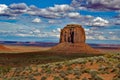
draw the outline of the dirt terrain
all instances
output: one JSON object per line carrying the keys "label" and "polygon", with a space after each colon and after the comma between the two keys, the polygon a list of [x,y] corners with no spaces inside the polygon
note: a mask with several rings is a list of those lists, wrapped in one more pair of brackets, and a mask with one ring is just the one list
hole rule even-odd
{"label": "dirt terrain", "polygon": [[[38,52],[38,51],[46,51],[51,49],[51,47],[36,47],[36,46],[15,46],[15,45],[0,45],[0,53],[23,53],[23,52]],[[120,47],[117,48],[112,48],[110,47],[110,48],[109,47],[108,48],[102,48],[101,46],[100,48],[96,48],[96,50],[103,52],[103,53],[120,53]],[[79,50],[78,48],[71,49],[71,51],[73,50],[73,51],[75,51],[74,49],[78,49]],[[65,47],[66,45],[60,45],[60,47],[63,46]],[[53,47],[53,50],[55,48],[59,49],[59,48],[57,48],[57,46],[56,47]],[[78,45],[79,46],[79,45]],[[59,47],[59,46],[58,46]],[[95,47],[94,47],[95,48]],[[68,50],[68,49],[67,49]],[[88,52],[89,52],[89,51]]]}
{"label": "dirt terrain", "polygon": [[107,48],[108,49],[101,48],[97,48],[97,49],[102,51],[107,54],[102,55],[84,54],[73,54],[75,55],[69,54],[70,55],[60,54],[54,53],[49,51],[50,47],[44,47],[22,46],[0,45],[0,80],[20,80],[18,79],[27,80],[119,80],[120,78],[120,50],[119,48],[115,49],[111,49]]}
{"label": "dirt terrain", "polygon": [[48,50],[52,47],[42,47],[28,46],[22,46],[8,45],[0,45],[0,53],[18,53],[27,52],[31,52],[44,51]]}
{"label": "dirt terrain", "polygon": [[18,79],[27,80],[119,80],[120,78],[120,64],[119,60],[120,58],[120,54],[106,54],[108,55],[100,56],[90,57],[82,58],[78,58],[70,60],[62,61],[63,62],[58,62],[43,64],[36,64],[38,65],[33,64],[25,66],[13,67],[2,67],[1,65],[0,69],[1,73],[0,74],[0,80],[5,80],[3,79],[12,80],[20,80]]}

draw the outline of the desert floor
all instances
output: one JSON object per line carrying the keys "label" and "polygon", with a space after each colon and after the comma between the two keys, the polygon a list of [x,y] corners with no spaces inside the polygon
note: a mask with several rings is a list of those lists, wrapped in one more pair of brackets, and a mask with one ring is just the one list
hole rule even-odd
{"label": "desert floor", "polygon": [[114,49],[108,49],[98,48],[96,49],[100,50],[106,54],[102,55],[84,54],[82,54],[66,55],[53,53],[49,52],[50,47],[39,47],[21,46],[17,46],[3,45],[5,46],[1,46],[0,55],[0,80],[120,80],[120,48]]}

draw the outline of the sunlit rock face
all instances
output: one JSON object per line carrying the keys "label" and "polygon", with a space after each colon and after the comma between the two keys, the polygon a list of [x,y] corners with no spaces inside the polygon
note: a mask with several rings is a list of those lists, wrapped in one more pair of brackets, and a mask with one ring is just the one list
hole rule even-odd
{"label": "sunlit rock face", "polygon": [[61,30],[60,39],[60,43],[68,42],[69,43],[85,43],[85,39],[86,41],[85,36],[85,32],[81,25],[73,24],[69,24],[62,29]]}

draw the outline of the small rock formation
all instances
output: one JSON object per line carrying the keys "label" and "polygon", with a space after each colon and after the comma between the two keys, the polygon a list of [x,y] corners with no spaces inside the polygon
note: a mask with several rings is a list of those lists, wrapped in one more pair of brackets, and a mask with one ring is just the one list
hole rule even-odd
{"label": "small rock formation", "polygon": [[100,53],[100,52],[94,49],[87,44],[85,43],[86,39],[85,31],[84,30],[81,25],[75,24],[69,24],[62,29],[61,30],[60,39],[60,43],[56,46],[54,46],[51,50],[51,51],[59,53],[59,52],[62,53],[68,53],[66,54],[75,53],[89,53],[87,54],[91,53],[90,54],[94,53],[92,54],[96,53],[94,54],[99,53]]}

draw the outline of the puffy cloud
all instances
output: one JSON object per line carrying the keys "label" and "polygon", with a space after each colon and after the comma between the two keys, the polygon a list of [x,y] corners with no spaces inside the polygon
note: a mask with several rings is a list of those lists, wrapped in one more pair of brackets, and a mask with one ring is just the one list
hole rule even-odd
{"label": "puffy cloud", "polygon": [[32,22],[37,23],[39,23],[43,21],[39,18],[36,18],[32,20]]}
{"label": "puffy cloud", "polygon": [[7,19],[14,20],[17,18],[15,17],[10,17]]}
{"label": "puffy cloud", "polygon": [[116,25],[120,25],[120,20],[115,20],[114,24]]}
{"label": "puffy cloud", "polygon": [[20,14],[28,12],[27,11],[28,6],[24,3],[22,3],[14,4],[16,3],[12,4],[9,6],[9,12],[12,14]]}
{"label": "puffy cloud", "polygon": [[8,7],[11,9],[15,9],[24,10],[28,7],[27,6],[25,3],[22,3],[14,4],[16,3],[12,4]]}
{"label": "puffy cloud", "polygon": [[57,28],[57,31],[60,32],[61,30],[61,28]]}
{"label": "puffy cloud", "polygon": [[0,4],[0,14],[6,13],[5,12],[5,10],[9,9],[8,8],[8,6],[4,4]]}
{"label": "puffy cloud", "polygon": [[100,26],[108,26],[109,25],[109,21],[104,19],[100,17],[97,17],[94,19],[89,23],[87,24],[90,26],[97,26],[95,27]]}
{"label": "puffy cloud", "polygon": [[55,20],[51,19],[47,21],[49,22],[47,23],[52,24],[59,24],[63,22],[60,20]]}
{"label": "puffy cloud", "polygon": [[74,8],[66,4],[61,4],[63,5],[56,5],[53,7],[43,8],[41,9],[34,6],[30,6],[30,8],[27,13],[31,15],[34,15],[47,18],[60,18],[64,17],[67,12],[75,10],[74,9]]}
{"label": "puffy cloud", "polygon": [[[0,8],[0,10],[2,14],[0,14],[2,16],[11,16],[9,17],[13,16],[17,16],[21,14],[27,14],[35,16],[39,16],[45,18],[61,18],[65,16],[65,14],[69,12],[74,10],[74,8],[69,5],[65,4],[60,5],[56,5],[52,7],[44,8],[38,8],[35,6],[34,5],[28,6],[24,3],[16,3],[18,4],[15,3],[13,4],[12,4],[7,7],[7,6],[2,4]],[[6,9],[8,10],[5,10]]]}
{"label": "puffy cloud", "polygon": [[64,15],[59,14],[61,13],[49,11],[48,9],[40,9],[36,8],[38,9],[29,9],[27,12],[27,14],[34,15],[34,16],[38,16],[46,18],[59,18],[63,16]]}
{"label": "puffy cloud", "polygon": [[68,17],[73,18],[80,18],[81,17],[79,13],[77,12],[70,12],[72,13],[68,13]]}
{"label": "puffy cloud", "polygon": [[37,29],[33,32],[38,33],[42,32],[41,31]]}
{"label": "puffy cloud", "polygon": [[53,24],[57,22],[54,20],[49,20],[48,23]]}
{"label": "puffy cloud", "polygon": [[[15,4],[15,3],[8,6],[5,5],[2,5],[2,8],[1,9],[3,9],[4,8],[4,10],[2,10],[2,14],[0,14],[1,16],[16,16],[20,14],[26,13],[28,8],[27,5],[25,3],[18,3],[18,4]],[[4,12],[3,12],[4,11]]]}
{"label": "puffy cloud", "polygon": [[120,37],[119,37],[115,35],[113,36],[112,36],[108,39],[111,40],[120,40]]}
{"label": "puffy cloud", "polygon": [[87,39],[92,40],[120,40],[119,32],[120,30],[117,29],[112,31],[111,33],[111,30],[106,31],[102,30],[99,29],[99,28],[95,30],[93,29],[95,28],[88,28],[86,29],[85,27],[86,37]]}
{"label": "puffy cloud", "polygon": [[14,35],[16,35],[17,36],[24,37],[33,36],[30,34],[26,34],[18,33]]}
{"label": "puffy cloud", "polygon": [[61,4],[63,5],[56,5],[53,7],[51,7],[47,8],[51,11],[56,12],[64,12],[74,10],[74,8],[66,4]]}
{"label": "puffy cloud", "polygon": [[65,16],[64,14],[65,14],[70,11],[74,10],[74,8],[66,4],[62,4],[64,5],[55,5],[54,7],[42,8],[43,9],[37,8],[38,7],[31,5],[33,6],[30,6],[27,12],[27,14],[38,16],[46,18],[61,18]]}
{"label": "puffy cloud", "polygon": [[53,29],[52,32],[57,33],[59,34],[61,30],[61,28],[56,28],[58,29]]}
{"label": "puffy cloud", "polygon": [[13,23],[4,22],[0,22],[1,26],[0,24],[0,34],[1,36],[12,35],[13,36],[19,33],[20,34],[27,34],[28,33],[33,29],[27,26]]}
{"label": "puffy cloud", "polygon": [[120,6],[119,2],[120,4],[120,0],[72,0],[72,4],[71,5],[76,7],[80,7],[80,6],[93,9],[102,10],[120,10]]}

